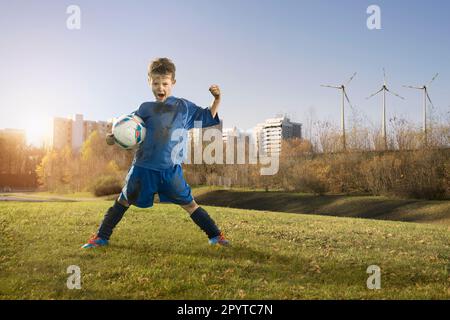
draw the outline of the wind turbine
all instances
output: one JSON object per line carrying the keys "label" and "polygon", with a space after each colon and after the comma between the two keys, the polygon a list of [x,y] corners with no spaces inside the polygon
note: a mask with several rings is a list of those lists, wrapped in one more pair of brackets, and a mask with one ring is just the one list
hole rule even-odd
{"label": "wind turbine", "polygon": [[386,124],[386,92],[387,92],[404,100],[404,97],[403,97],[396,93],[388,89],[386,81],[386,73],[384,67],[383,70],[383,84],[380,90],[374,93],[365,99],[369,99],[381,92],[383,92],[382,113],[382,134],[384,141],[384,147],[386,151],[387,149],[387,145]]}
{"label": "wind turbine", "polygon": [[431,84],[437,77],[440,73],[436,73],[432,79],[426,84],[421,87],[415,86],[406,86],[404,85],[403,87],[414,89],[423,90],[423,126],[424,138],[425,146],[427,143],[427,118],[426,120],[427,114],[427,108],[426,103],[427,105],[427,99],[433,107],[435,107],[434,106],[428,93],[428,88]]}
{"label": "wind turbine", "polygon": [[346,148],[345,127],[345,119],[344,114],[345,98],[351,107],[351,103],[349,99],[346,91],[346,87],[353,79],[356,75],[356,71],[345,84],[337,85],[339,86],[327,85],[322,85],[320,86],[325,87],[337,89],[341,90],[342,95],[341,116],[341,124],[342,136],[343,150],[347,149]]}

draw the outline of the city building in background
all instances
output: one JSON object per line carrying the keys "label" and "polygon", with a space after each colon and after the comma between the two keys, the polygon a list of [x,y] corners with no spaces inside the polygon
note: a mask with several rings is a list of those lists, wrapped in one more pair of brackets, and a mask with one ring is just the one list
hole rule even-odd
{"label": "city building in background", "polygon": [[[232,139],[236,140],[245,138],[247,135],[246,133],[241,131],[235,127],[231,128],[227,128],[223,129],[222,134],[223,141],[226,145]],[[234,142],[235,144],[237,143],[235,142]]]}
{"label": "city building in background", "polygon": [[[223,128],[223,122],[215,126],[207,128],[194,128],[189,131],[188,136],[190,144],[200,143],[200,137],[203,138],[205,130],[212,129],[218,129],[221,133],[224,144],[229,143],[230,139],[235,139],[234,146],[239,139],[247,139],[248,143],[256,143],[256,150],[261,150],[266,154],[279,154],[281,151],[281,143],[283,139],[302,138],[302,127],[301,123],[293,122],[286,116],[281,117],[271,118],[262,123],[256,125],[250,133],[241,131],[235,127],[231,128]],[[112,130],[112,121],[94,121],[84,120],[83,115],[78,114],[68,118],[53,118],[53,132],[51,146],[56,149],[62,149],[69,145],[75,151],[79,150],[84,142],[93,131],[97,130],[100,134],[105,135]]]}
{"label": "city building in background", "polygon": [[275,154],[280,154],[282,140],[295,138],[302,139],[302,123],[292,122],[288,116],[279,116],[281,117],[271,118],[262,123],[257,124],[250,132],[245,132],[240,130],[235,127],[231,128],[223,128],[223,123],[213,127],[201,129],[202,128],[194,128],[189,131],[189,139],[191,143],[200,143],[200,132],[202,132],[202,137],[205,130],[212,128],[216,128],[222,132],[222,137],[224,145],[229,144],[230,140],[234,138],[234,146],[236,146],[238,141],[244,139],[249,143],[256,144],[256,150],[262,150],[266,155]]}
{"label": "city building in background", "polygon": [[[220,123],[214,126],[213,126],[206,128],[198,128],[194,127],[193,129],[189,130],[188,134],[188,138],[191,143],[200,143],[200,140],[202,140],[204,135],[205,130],[212,129],[216,129],[220,131],[221,133],[223,130],[223,120],[220,120]],[[201,132],[201,136],[200,134]]]}
{"label": "city building in background", "polygon": [[253,133],[257,146],[262,149],[265,154],[281,154],[281,144],[282,140],[296,138],[302,139],[302,127],[301,123],[293,122],[286,116],[282,116],[280,117],[267,119],[264,123],[261,123],[255,126]]}
{"label": "city building in background", "polygon": [[77,114],[70,118],[53,118],[53,130],[51,146],[55,149],[62,149],[67,146],[71,147],[73,151],[78,151],[81,147],[83,143],[89,136],[93,132],[97,130],[100,134],[105,135],[112,130],[112,121],[89,121],[83,119],[83,115]]}

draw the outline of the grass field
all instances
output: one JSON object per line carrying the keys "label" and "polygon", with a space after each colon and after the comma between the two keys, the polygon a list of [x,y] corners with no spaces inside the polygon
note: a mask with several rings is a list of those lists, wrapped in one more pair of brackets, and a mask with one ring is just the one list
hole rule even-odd
{"label": "grass field", "polygon": [[[217,248],[208,246],[205,236],[177,206],[159,203],[152,209],[131,208],[115,231],[110,247],[94,250],[80,250],[80,246],[96,228],[110,202],[99,202],[34,203],[0,202],[0,299],[404,299],[450,299],[450,231],[448,226],[296,214],[211,207],[206,207],[233,242],[232,248]],[[381,290],[370,290],[366,288],[367,267],[374,264],[381,267]],[[79,265],[82,273],[82,290],[69,290],[66,286],[69,265]]]}
{"label": "grass field", "polygon": [[[204,186],[192,187],[192,193],[199,204],[221,207],[228,207],[242,209],[262,210],[289,213],[314,214],[330,216],[363,218],[424,223],[430,223],[450,226],[450,201],[443,200],[396,199],[382,196],[332,194],[322,195],[277,191],[252,190],[247,188],[241,188],[225,189],[220,187]],[[114,200],[118,195],[96,197],[88,192],[67,193],[63,194],[44,192],[20,192],[18,193],[0,193],[0,199],[23,199],[49,201],[85,201]]]}

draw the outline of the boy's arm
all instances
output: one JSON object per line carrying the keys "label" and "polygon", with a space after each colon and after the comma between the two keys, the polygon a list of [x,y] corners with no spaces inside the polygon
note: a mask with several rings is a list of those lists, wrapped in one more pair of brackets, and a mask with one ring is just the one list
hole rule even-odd
{"label": "boy's arm", "polygon": [[214,97],[214,99],[210,107],[210,111],[213,118],[216,116],[220,104],[221,94],[220,89],[218,85],[212,85],[209,89],[209,90]]}
{"label": "boy's arm", "polygon": [[182,99],[185,103],[187,107],[187,117],[185,127],[188,130],[194,128],[195,122],[201,122],[203,128],[210,127],[216,125],[220,123],[218,116],[218,108],[220,103],[221,97],[220,89],[217,85],[213,85],[208,89],[214,97],[214,100],[209,108],[204,108],[200,107],[189,101],[185,99]]}

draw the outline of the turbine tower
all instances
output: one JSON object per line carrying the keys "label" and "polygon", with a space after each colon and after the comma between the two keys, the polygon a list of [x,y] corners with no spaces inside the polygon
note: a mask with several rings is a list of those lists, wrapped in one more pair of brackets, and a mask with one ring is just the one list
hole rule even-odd
{"label": "turbine tower", "polygon": [[374,93],[365,99],[369,99],[381,92],[383,92],[382,109],[382,134],[384,142],[384,149],[387,150],[387,144],[386,123],[386,92],[387,92],[404,100],[404,97],[403,97],[396,93],[392,91],[387,87],[386,78],[386,73],[384,67],[383,70],[383,84],[380,90]]}
{"label": "turbine tower", "polygon": [[346,99],[348,103],[351,107],[351,103],[349,99],[346,91],[346,87],[353,79],[356,75],[356,71],[345,84],[337,85],[338,86],[328,85],[322,85],[320,86],[325,87],[337,89],[341,90],[341,96],[342,100],[341,109],[341,122],[342,138],[342,142],[343,150],[346,150],[346,146],[345,127],[345,120],[344,113],[345,101]]}
{"label": "turbine tower", "polygon": [[408,86],[404,85],[403,87],[414,89],[423,90],[423,122],[424,142],[426,146],[427,144],[427,99],[433,107],[435,107],[434,106],[428,93],[428,88],[431,84],[437,77],[440,73],[436,73],[432,79],[427,84],[420,86],[422,87],[416,86]]}

